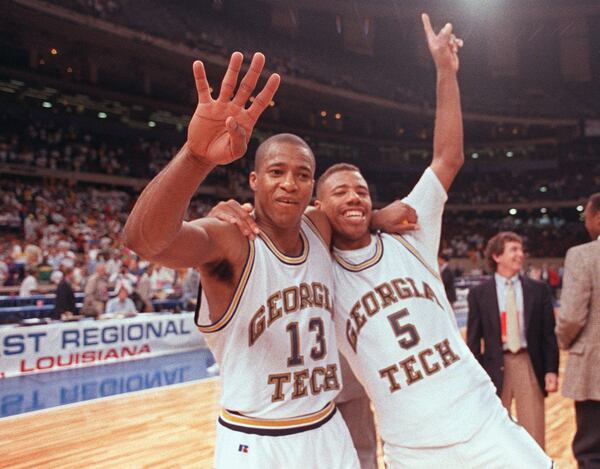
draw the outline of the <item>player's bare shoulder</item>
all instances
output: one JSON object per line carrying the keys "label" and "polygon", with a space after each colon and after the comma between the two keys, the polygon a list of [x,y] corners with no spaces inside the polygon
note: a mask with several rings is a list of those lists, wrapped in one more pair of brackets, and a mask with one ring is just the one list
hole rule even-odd
{"label": "player's bare shoulder", "polygon": [[308,206],[304,214],[309,223],[314,229],[318,235],[323,241],[328,250],[330,248],[332,240],[332,229],[330,221],[324,211],[312,206]]}

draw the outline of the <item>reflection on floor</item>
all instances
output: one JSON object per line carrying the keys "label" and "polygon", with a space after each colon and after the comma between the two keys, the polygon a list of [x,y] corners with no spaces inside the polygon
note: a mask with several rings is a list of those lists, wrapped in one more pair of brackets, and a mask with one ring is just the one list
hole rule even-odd
{"label": "reflection on floor", "polygon": [[206,378],[214,375],[216,370],[214,358],[208,349],[200,349],[191,352],[167,355],[150,358],[62,371],[34,374],[0,380],[0,418],[63,405],[158,387],[172,385]]}

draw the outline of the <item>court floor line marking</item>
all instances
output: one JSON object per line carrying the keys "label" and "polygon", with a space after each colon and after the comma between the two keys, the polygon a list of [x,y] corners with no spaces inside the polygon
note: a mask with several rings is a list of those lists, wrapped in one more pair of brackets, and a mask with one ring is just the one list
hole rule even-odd
{"label": "court floor line marking", "polygon": [[210,377],[202,378],[181,383],[170,384],[162,386],[123,393],[70,403],[22,413],[10,416],[0,417],[0,426],[5,422],[17,419],[49,412],[72,407],[77,407],[94,403],[100,401],[109,400],[126,397],[131,397],[135,395],[188,386],[202,382],[208,382],[218,380],[221,376]]}

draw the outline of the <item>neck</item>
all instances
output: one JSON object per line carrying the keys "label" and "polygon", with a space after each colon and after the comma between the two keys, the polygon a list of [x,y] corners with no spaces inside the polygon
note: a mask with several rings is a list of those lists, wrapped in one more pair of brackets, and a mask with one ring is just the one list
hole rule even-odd
{"label": "neck", "polygon": [[516,273],[514,270],[508,269],[498,266],[496,273],[508,279],[511,278],[517,274],[518,274],[518,270]]}
{"label": "neck", "polygon": [[275,245],[279,251],[288,256],[299,256],[302,252],[302,243],[300,235],[300,221],[298,221],[296,225],[291,227],[285,227],[277,226],[268,219],[260,217],[258,213],[256,215],[256,221],[261,231],[268,236]]}
{"label": "neck", "polygon": [[334,234],[334,245],[337,249],[344,250],[354,250],[358,249],[363,248],[369,245],[371,241],[370,233],[366,233],[365,235],[358,239],[352,239],[344,238]]}

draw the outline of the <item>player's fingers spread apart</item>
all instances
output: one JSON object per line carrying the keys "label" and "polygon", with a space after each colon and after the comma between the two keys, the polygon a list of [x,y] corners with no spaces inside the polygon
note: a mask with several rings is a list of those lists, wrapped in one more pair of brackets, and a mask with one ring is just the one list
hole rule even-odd
{"label": "player's fingers spread apart", "polygon": [[248,109],[248,114],[254,123],[256,122],[261,114],[271,102],[279,86],[281,80],[279,74],[272,74],[267,81],[266,85],[256,97],[253,103]]}
{"label": "player's fingers spread apart", "polygon": [[243,60],[243,55],[239,52],[234,52],[231,57],[228,68],[222,81],[220,92],[218,99],[220,101],[226,101],[230,99],[236,87],[238,76]]}
{"label": "player's fingers spread apart", "polygon": [[262,72],[265,62],[265,56],[261,53],[255,53],[253,57],[248,71],[241,82],[238,90],[233,100],[233,102],[241,107],[243,107],[253,91]]}
{"label": "player's fingers spread apart", "polygon": [[433,38],[435,35],[432,28],[429,16],[425,13],[422,13],[421,17],[423,25],[426,35],[428,39]]}
{"label": "player's fingers spread apart", "polygon": [[193,64],[193,72],[197,91],[198,97],[200,103],[206,103],[211,100],[209,84],[208,84],[204,67],[202,62],[197,60]]}

